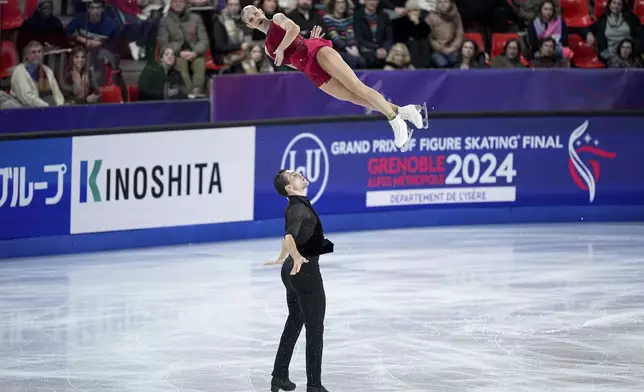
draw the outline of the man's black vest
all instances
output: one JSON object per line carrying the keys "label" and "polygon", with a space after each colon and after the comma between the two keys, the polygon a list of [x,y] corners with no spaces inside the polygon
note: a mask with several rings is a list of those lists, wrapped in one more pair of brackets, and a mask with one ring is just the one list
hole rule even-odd
{"label": "man's black vest", "polygon": [[[334,244],[329,240],[324,238],[322,223],[319,217],[309,201],[305,197],[297,196],[289,196],[289,205],[296,204],[301,204],[308,208],[316,218],[316,225],[313,233],[306,243],[297,245],[298,252],[305,257],[318,256],[324,254],[333,252]],[[288,217],[286,219],[288,222]]]}

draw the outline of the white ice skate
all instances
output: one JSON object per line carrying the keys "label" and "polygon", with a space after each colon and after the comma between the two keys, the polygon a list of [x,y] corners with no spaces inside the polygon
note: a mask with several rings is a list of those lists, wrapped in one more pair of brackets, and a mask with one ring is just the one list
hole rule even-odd
{"label": "white ice skate", "polygon": [[405,121],[401,117],[399,114],[394,119],[389,121],[390,124],[394,132],[395,137],[394,141],[397,148],[404,152],[408,149],[413,131],[413,129],[409,129]]}
{"label": "white ice skate", "polygon": [[428,123],[428,119],[426,103],[422,105],[408,105],[400,107],[398,113],[400,117],[404,120],[411,122],[415,128],[420,129],[427,129],[429,124]]}

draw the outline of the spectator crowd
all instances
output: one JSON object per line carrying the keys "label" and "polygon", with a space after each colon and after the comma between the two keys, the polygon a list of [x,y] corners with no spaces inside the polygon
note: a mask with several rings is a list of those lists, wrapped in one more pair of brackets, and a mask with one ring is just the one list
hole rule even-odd
{"label": "spectator crowd", "polygon": [[[355,0],[227,0],[221,4],[213,0],[0,0],[0,29],[2,42],[0,107],[36,107],[141,100],[187,99],[203,97],[208,93],[206,80],[209,74],[249,74],[293,71],[286,67],[276,67],[263,48],[264,34],[241,23],[240,12],[245,5],[256,4],[269,18],[281,11],[298,24],[305,38],[316,24],[324,29],[325,36],[353,69],[410,70],[428,68],[643,68],[644,41],[644,0]],[[125,62],[141,66],[134,83],[127,83],[123,69]]]}

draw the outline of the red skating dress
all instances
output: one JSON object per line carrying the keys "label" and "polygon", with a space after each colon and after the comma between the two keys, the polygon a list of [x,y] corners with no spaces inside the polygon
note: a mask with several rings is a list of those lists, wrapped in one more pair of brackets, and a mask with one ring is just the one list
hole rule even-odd
{"label": "red skating dress", "polygon": [[[283,65],[292,65],[303,73],[318,87],[330,80],[331,76],[319,65],[316,59],[316,55],[321,48],[327,46],[332,47],[332,42],[328,40],[319,38],[313,39],[305,39],[299,35],[284,52]],[[275,50],[279,47],[286,33],[286,31],[272,21],[265,40],[265,45],[268,53],[273,59]]]}

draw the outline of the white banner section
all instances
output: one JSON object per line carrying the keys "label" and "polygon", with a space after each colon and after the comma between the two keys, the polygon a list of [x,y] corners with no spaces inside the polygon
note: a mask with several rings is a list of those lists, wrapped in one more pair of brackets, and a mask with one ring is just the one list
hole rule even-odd
{"label": "white banner section", "polygon": [[449,204],[472,203],[511,202],[516,201],[516,187],[510,186],[508,187],[478,187],[456,188],[452,187],[448,188],[416,189],[375,191],[368,191],[366,194],[366,207],[382,207],[414,205]]}
{"label": "white banner section", "polygon": [[75,234],[230,222],[249,221],[253,219],[254,191],[255,128],[251,127],[227,128],[77,137],[73,139],[73,151],[71,223],[71,233]]}

